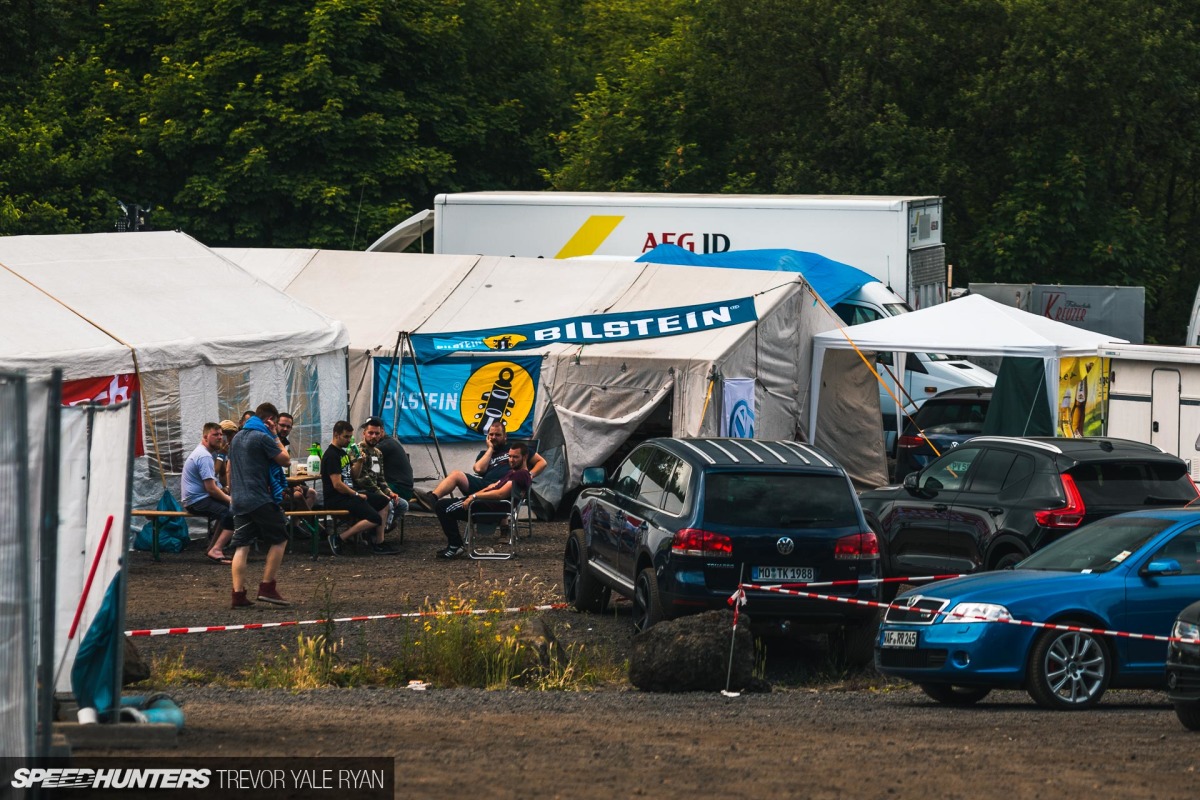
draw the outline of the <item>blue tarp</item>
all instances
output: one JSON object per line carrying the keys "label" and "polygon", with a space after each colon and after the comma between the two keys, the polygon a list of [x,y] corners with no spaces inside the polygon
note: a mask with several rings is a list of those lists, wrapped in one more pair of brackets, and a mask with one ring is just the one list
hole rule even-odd
{"label": "blue tarp", "polygon": [[770,249],[735,251],[722,253],[698,254],[675,245],[666,244],[655,247],[636,260],[640,262],[756,270],[800,272],[815,292],[832,308],[866,283],[879,282],[878,278],[856,268],[833,260],[816,253],[785,249]]}

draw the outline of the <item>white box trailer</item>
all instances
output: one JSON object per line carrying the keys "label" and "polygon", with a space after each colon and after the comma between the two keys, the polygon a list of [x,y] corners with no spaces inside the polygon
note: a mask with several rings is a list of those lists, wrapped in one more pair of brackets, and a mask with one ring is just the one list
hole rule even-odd
{"label": "white box trailer", "polygon": [[1193,479],[1200,479],[1200,348],[1144,345],[1113,345],[1100,348],[1097,354],[1109,360],[1108,412],[1105,430],[1107,435],[1152,444],[1187,461]]}
{"label": "white box trailer", "polygon": [[674,244],[699,253],[772,248],[810,251],[856,267],[878,278],[916,309],[945,301],[948,281],[940,196],[703,195],[640,193],[474,192],[436,195],[432,218],[426,210],[406,220],[372,244],[369,250],[401,251],[432,226],[434,253],[559,258],[586,256],[636,257],[660,244]]}

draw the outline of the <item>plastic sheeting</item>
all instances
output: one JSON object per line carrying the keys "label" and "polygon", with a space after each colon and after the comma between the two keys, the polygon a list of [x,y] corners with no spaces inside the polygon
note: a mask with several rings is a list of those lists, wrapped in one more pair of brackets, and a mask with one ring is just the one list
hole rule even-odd
{"label": "plastic sheeting", "polygon": [[0,752],[7,756],[32,755],[36,709],[34,664],[35,642],[32,635],[36,609],[30,577],[34,574],[35,537],[31,535],[29,492],[29,430],[26,411],[28,399],[25,381],[15,376],[0,374],[0,417],[6,424],[0,427],[0,504],[5,510],[0,516],[0,661],[5,677],[0,693]]}

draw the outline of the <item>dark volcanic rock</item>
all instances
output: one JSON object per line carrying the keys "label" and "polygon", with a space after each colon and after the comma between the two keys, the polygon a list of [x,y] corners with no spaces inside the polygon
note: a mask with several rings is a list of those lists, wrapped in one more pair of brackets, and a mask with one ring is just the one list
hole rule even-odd
{"label": "dark volcanic rock", "polygon": [[[733,611],[717,610],[659,623],[633,638],[630,659],[630,682],[643,691],[670,692],[697,691],[719,691],[727,687],[732,691],[770,691],[770,685],[753,676],[755,650],[748,617],[742,613],[735,636],[733,632]],[[731,638],[735,638],[732,669],[730,673]]]}

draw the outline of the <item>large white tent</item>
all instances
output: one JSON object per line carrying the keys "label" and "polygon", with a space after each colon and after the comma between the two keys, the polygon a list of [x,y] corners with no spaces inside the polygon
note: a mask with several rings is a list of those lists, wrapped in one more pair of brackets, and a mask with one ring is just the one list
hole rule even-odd
{"label": "large white tent", "polygon": [[[541,357],[540,380],[533,417],[535,433],[554,472],[537,489],[551,504],[577,482],[583,467],[602,463],[657,411],[674,436],[716,435],[719,422],[721,380],[737,378],[754,379],[757,437],[790,439],[803,436],[810,411],[807,393],[812,334],[838,326],[836,316],[810,293],[799,275],[612,261],[555,261],[496,257],[314,251],[220,250],[222,254],[329,316],[342,320],[350,331],[350,383],[352,419],[360,422],[372,409],[373,358],[392,356],[403,335],[478,330],[606,313],[660,309],[753,296],[758,321],[670,337],[588,345],[551,344],[529,352]],[[870,386],[858,395],[875,407],[858,414],[865,429],[846,434],[846,442],[817,441],[838,456],[863,485],[881,483],[886,473],[881,451],[866,444],[881,440],[876,392]],[[434,452],[408,447],[418,482],[442,474]],[[462,468],[473,460],[478,443],[442,447],[447,469]]]}
{"label": "large white tent", "polygon": [[[858,350],[899,353],[898,370],[903,368],[902,354],[912,352],[950,352],[967,356],[1011,356],[1043,359],[1047,400],[1052,418],[1056,418],[1059,363],[1061,357],[1095,355],[1098,347],[1110,343],[1125,343],[1120,339],[1075,327],[998,303],[979,294],[966,297],[905,314],[816,335],[813,340],[813,366],[811,388],[814,405],[819,407],[823,368],[828,350]],[[810,419],[809,436],[815,435],[815,413]]]}
{"label": "large white tent", "polygon": [[[149,459],[160,459],[166,473],[175,473],[199,438],[203,422],[237,417],[240,411],[266,401],[301,411],[314,429],[345,415],[345,348],[350,340],[344,327],[251,275],[187,235],[176,232],[0,237],[0,288],[6,301],[6,314],[0,324],[0,368],[19,369],[36,378],[61,368],[65,380],[111,379],[114,388],[104,400],[122,400],[115,388],[135,376],[142,392],[146,422],[145,449]],[[148,494],[158,483],[144,457],[139,462],[136,503],[154,502]]]}

